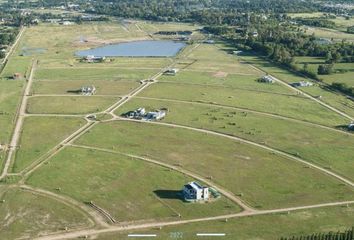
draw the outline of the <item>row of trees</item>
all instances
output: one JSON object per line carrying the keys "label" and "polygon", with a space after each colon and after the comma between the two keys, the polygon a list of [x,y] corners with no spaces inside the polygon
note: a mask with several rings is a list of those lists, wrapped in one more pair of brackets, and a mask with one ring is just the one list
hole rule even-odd
{"label": "row of trees", "polygon": [[354,238],[354,227],[350,230],[349,230],[342,232],[337,232],[321,233],[303,236],[297,236],[282,238],[279,240],[353,240]]}

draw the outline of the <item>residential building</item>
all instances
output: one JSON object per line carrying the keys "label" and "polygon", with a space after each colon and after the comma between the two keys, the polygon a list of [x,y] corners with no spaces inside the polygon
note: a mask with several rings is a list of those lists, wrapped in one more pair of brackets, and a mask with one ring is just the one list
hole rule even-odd
{"label": "residential building", "polygon": [[96,90],[95,86],[83,86],[81,89],[81,93],[84,95],[94,95],[96,91]]}
{"label": "residential building", "polygon": [[313,83],[312,82],[304,81],[299,81],[301,82],[292,83],[291,86],[296,87],[308,87],[313,86]]}
{"label": "residential building", "polygon": [[184,186],[183,190],[182,190],[185,200],[190,201],[199,201],[204,200],[204,201],[209,199],[209,189],[210,188],[201,186],[199,183],[195,182],[190,182]]}
{"label": "residential building", "polygon": [[164,72],[165,75],[176,75],[179,70],[180,69],[172,68],[174,69],[169,69]]}
{"label": "residential building", "polygon": [[273,77],[269,75],[267,75],[263,76],[263,77],[259,79],[259,82],[266,83],[274,83],[275,81]]}

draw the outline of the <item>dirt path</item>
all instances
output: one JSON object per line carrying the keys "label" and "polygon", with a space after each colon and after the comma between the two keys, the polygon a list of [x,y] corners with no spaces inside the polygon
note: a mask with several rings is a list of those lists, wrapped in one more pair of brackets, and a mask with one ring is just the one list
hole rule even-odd
{"label": "dirt path", "polygon": [[238,205],[242,207],[244,211],[249,212],[254,212],[258,211],[254,209],[245,204],[245,203],[238,198],[232,193],[222,187],[217,185],[209,180],[194,173],[176,166],[175,166],[155,160],[148,158],[130,154],[128,154],[116,151],[106,149],[81,145],[77,145],[73,144],[71,146],[79,148],[89,149],[121,155],[151,163],[176,171],[191,177],[205,183],[210,186],[212,187],[222,194],[227,198]]}
{"label": "dirt path", "polygon": [[162,122],[153,122],[143,121],[131,119],[121,118],[119,117],[111,121],[119,120],[117,121],[127,121],[143,123],[148,124],[152,124],[166,126],[170,127],[186,129],[209,134],[224,137],[251,145],[280,155],[292,160],[299,162],[312,168],[320,171],[323,173],[335,178],[340,181],[354,188],[354,182],[339,175],[322,167],[316,165],[294,156],[273,148],[254,142],[241,138],[234,136],[221,133],[209,130],[192,127],[182,125],[166,123]]}
{"label": "dirt path", "polygon": [[49,191],[41,189],[26,185],[20,185],[20,188],[25,190],[39,194],[53,199],[63,203],[66,205],[77,208],[83,213],[88,216],[92,226],[98,225],[101,227],[108,227],[109,225],[102,216],[95,211],[87,205],[86,205],[71,198],[67,197],[63,195],[59,195]]}
{"label": "dirt path", "polygon": [[25,116],[28,99],[33,81],[33,75],[36,68],[37,62],[36,60],[33,60],[33,62],[30,74],[26,84],[25,90],[22,97],[21,103],[19,109],[18,115],[10,144],[9,149],[3,170],[1,176],[0,174],[0,179],[1,181],[4,177],[5,178],[11,164],[11,161],[16,151],[19,141]]}
{"label": "dirt path", "polygon": [[294,212],[295,211],[312,209],[319,208],[338,206],[343,206],[351,204],[354,204],[354,201],[348,201],[344,202],[337,202],[321,204],[298,207],[271,210],[267,210],[255,212],[243,212],[235,214],[224,215],[213,217],[200,218],[196,219],[175,221],[167,222],[157,222],[141,224],[123,225],[112,226],[105,229],[97,230],[88,230],[78,231],[67,233],[50,235],[37,238],[35,240],[58,240],[79,238],[80,237],[94,235],[108,233],[122,232],[127,231],[147,229],[162,227],[171,226],[176,226],[186,224],[219,220],[223,220],[227,219],[247,217],[271,214]]}
{"label": "dirt path", "polygon": [[342,134],[353,135],[354,135],[354,133],[348,132],[330,127],[323,125],[303,120],[298,119],[270,113],[259,111],[249,109],[230,106],[227,106],[219,104],[214,104],[199,102],[189,101],[170,99],[157,98],[145,97],[136,97],[134,98],[153,100],[172,102],[188,104],[192,104],[205,106],[216,107],[227,109],[242,111],[270,117],[299,123],[321,128],[328,130],[337,132]]}
{"label": "dirt path", "polygon": [[15,41],[8,52],[5,56],[5,57],[0,64],[1,65],[5,64],[9,57],[13,52],[21,38],[26,28],[25,27],[21,27],[21,28],[18,35],[17,36],[16,40]]}

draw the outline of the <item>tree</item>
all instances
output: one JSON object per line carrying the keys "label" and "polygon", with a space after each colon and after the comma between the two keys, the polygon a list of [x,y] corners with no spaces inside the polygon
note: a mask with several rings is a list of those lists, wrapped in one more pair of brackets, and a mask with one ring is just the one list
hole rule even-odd
{"label": "tree", "polygon": [[323,65],[319,65],[318,70],[318,74],[321,75],[328,75],[332,73],[333,73],[334,64],[325,64]]}

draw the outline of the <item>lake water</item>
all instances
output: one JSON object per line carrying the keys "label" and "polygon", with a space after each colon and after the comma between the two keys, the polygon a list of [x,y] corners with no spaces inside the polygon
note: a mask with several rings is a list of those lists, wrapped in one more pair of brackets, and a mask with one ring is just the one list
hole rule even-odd
{"label": "lake water", "polygon": [[100,47],[92,49],[79,51],[76,52],[76,56],[83,57],[90,55],[93,55],[99,57],[171,57],[177,55],[179,51],[183,49],[186,44],[181,42],[170,41],[158,40],[150,40],[148,41],[138,41],[122,43],[107,45]]}

